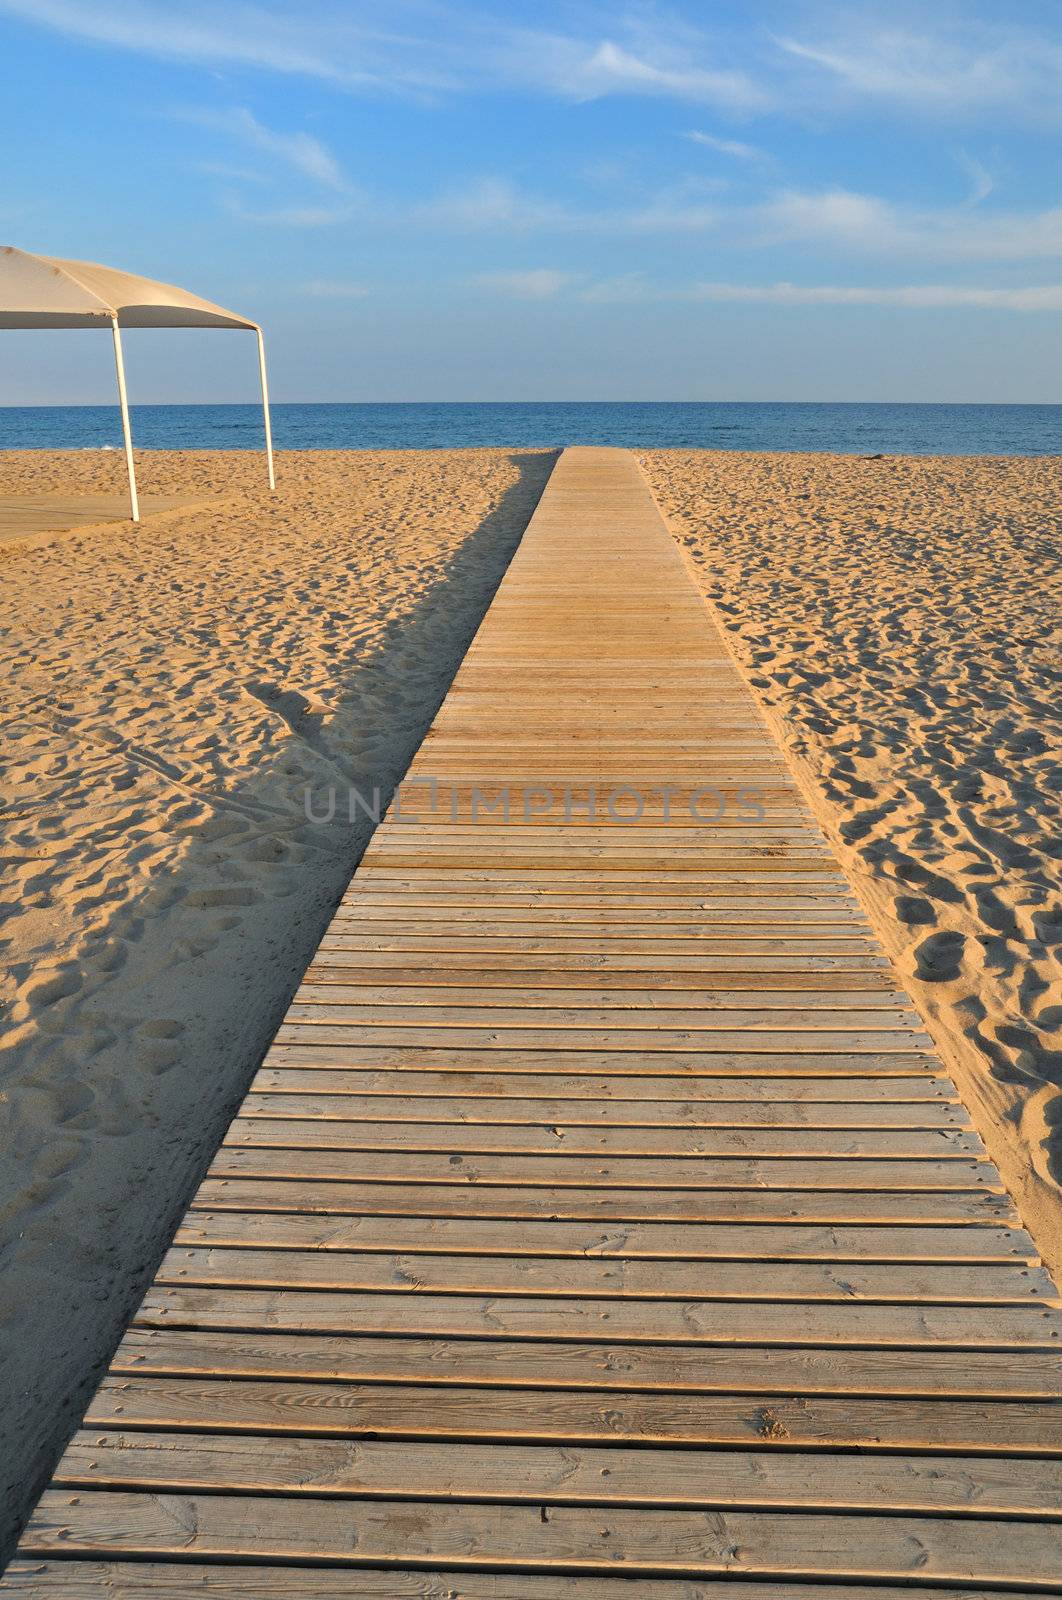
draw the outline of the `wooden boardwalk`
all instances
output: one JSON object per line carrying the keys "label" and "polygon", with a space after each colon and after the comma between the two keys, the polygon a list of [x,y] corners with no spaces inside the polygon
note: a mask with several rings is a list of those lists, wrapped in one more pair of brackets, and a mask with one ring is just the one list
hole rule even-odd
{"label": "wooden boardwalk", "polygon": [[380,826],[256,1080],[28,1530],[5,1591],[40,1597],[415,1597],[456,1600],[882,1600],[1062,1592],[1062,1379],[1058,1298],[921,1026],[730,660],[630,454],[568,450],[404,786],[400,813]]}

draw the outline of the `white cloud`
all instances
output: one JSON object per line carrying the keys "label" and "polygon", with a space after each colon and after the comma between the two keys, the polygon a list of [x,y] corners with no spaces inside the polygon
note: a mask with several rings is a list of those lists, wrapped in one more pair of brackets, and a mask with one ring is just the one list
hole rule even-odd
{"label": "white cloud", "polygon": [[[180,0],[0,0],[0,12],[95,44],[226,72],[236,68],[310,77],[351,91],[433,98],[472,90],[517,88],[577,101],[616,96],[665,97],[744,115],[770,109],[817,114],[862,110],[870,99],[924,115],[1061,118],[1062,47],[1055,32],[1023,25],[1020,5],[987,21],[967,11],[892,1],[916,21],[881,23],[881,7],[854,0],[829,8],[830,23],[772,38],[755,23],[696,25],[652,0],[583,0],[579,7],[543,6],[546,20],[531,26],[516,22],[502,0],[480,0],[476,7],[431,0],[392,0],[386,9],[362,0],[307,0],[295,7],[282,0]],[[688,16],[711,9],[686,5]]]}
{"label": "white cloud", "polygon": [[216,66],[243,65],[290,73],[301,73],[338,80],[342,75],[326,57],[299,42],[296,30],[261,6],[213,11],[205,5],[183,7],[180,14],[173,8],[146,0],[93,4],[80,0],[2,0],[0,10],[72,36],[157,57],[197,62]]}
{"label": "white cloud", "polygon": [[708,232],[724,224],[736,213],[736,208],[728,208],[716,202],[711,202],[677,194],[671,196],[663,195],[649,205],[598,217],[596,226],[605,231],[671,234]]}
{"label": "white cloud", "polygon": [[691,193],[687,188],[662,193],[647,204],[628,207],[576,209],[520,189],[504,179],[480,178],[463,188],[452,190],[410,207],[403,219],[417,225],[471,232],[488,230],[512,234],[538,231],[563,233],[578,232],[615,234],[700,232],[730,220],[734,214],[703,198],[699,187]]}
{"label": "white cloud", "polygon": [[934,210],[897,205],[875,196],[837,189],[820,192],[784,191],[757,209],[762,240],[801,241],[885,257],[916,257],[954,261],[1021,260],[1062,256],[1062,208],[1025,212],[971,209],[964,205]]}
{"label": "white cloud", "polygon": [[548,268],[533,268],[521,270],[490,272],[477,275],[472,281],[474,286],[488,289],[515,298],[526,300],[543,300],[552,298],[578,281],[577,275]]}
{"label": "white cloud", "polygon": [[486,177],[476,180],[462,188],[457,188],[414,206],[409,214],[414,222],[466,231],[485,229],[500,229],[512,232],[546,228],[566,229],[579,225],[581,218],[555,202],[525,194],[506,180]]}
{"label": "white cloud", "polygon": [[721,302],[738,302],[792,306],[891,306],[922,309],[962,308],[1001,309],[1024,312],[1062,310],[1062,285],[1016,288],[988,288],[941,284],[870,287],[833,285],[809,286],[783,282],[767,285],[753,285],[718,282],[697,284],[690,292],[693,298]]}
{"label": "white cloud", "polygon": [[473,284],[513,298],[528,300],[549,300],[566,293],[582,302],[596,304],[618,304],[663,297],[648,286],[642,273],[632,272],[609,278],[591,278],[588,274],[552,269],[535,268],[515,271],[503,271],[480,274],[471,280]]}
{"label": "white cloud", "polygon": [[915,310],[980,309],[1029,313],[1062,310],[1062,284],[1019,287],[990,287],[943,283],[888,285],[798,284],[786,281],[768,284],[710,281],[675,287],[655,287],[638,271],[610,279],[592,279],[584,274],[541,268],[481,274],[471,280],[473,284],[521,300],[551,300],[568,291],[577,301],[599,304],[686,300],[794,307],[892,307]]}
{"label": "white cloud", "polygon": [[348,184],[335,158],[319,139],[303,131],[291,133],[278,132],[265,126],[245,107],[222,111],[199,110],[183,113],[185,119],[229,136],[239,143],[291,168],[319,185],[341,191],[348,190]]}
{"label": "white cloud", "polygon": [[993,174],[980,162],[963,149],[956,153],[959,164],[966,172],[970,182],[970,190],[967,196],[967,205],[976,205],[988,197],[997,187]]}
{"label": "white cloud", "polygon": [[245,0],[234,6],[218,6],[207,0],[186,0],[178,8],[158,0],[0,0],[0,11],[102,45],[219,68],[244,67],[313,77],[354,90],[438,95],[477,87],[520,86],[567,98],[594,99],[610,94],[668,96],[748,111],[766,104],[766,93],[742,67],[717,63],[711,39],[662,12],[653,13],[650,26],[599,2],[583,11],[580,28],[557,32],[517,25],[503,8],[476,11],[415,0],[392,0],[386,11],[359,0],[332,7],[313,2],[294,8],[274,0]]}
{"label": "white cloud", "polygon": [[736,140],[717,137],[698,130],[691,130],[682,135],[688,140],[722,154],[744,161],[757,161],[764,159],[764,153],[752,145]]}
{"label": "white cloud", "polygon": [[934,17],[932,24],[920,19],[918,26],[881,25],[877,14],[865,7],[850,6],[836,15],[844,19],[831,34],[814,38],[776,37],[774,42],[791,61],[811,71],[803,92],[818,90],[820,108],[823,95],[832,94],[857,105],[873,99],[923,113],[952,116],[972,114],[982,118],[986,110],[1004,111],[1022,119],[1029,113],[1058,115],[1058,82],[1062,53],[1057,41],[1022,27],[1014,12],[1004,21],[986,23],[975,15]]}
{"label": "white cloud", "polygon": [[1019,287],[988,287],[949,283],[885,285],[801,284],[785,281],[763,284],[715,281],[664,287],[651,284],[640,271],[609,279],[594,279],[585,274],[552,269],[535,268],[481,274],[470,281],[475,285],[515,299],[547,301],[565,294],[587,304],[609,304],[693,300],[720,303],[805,307],[891,307],[914,310],[977,309],[1030,313],[1062,310],[1062,284]]}
{"label": "white cloud", "polygon": [[611,94],[635,94],[670,97],[693,102],[703,102],[743,111],[762,109],[767,103],[767,94],[745,71],[702,64],[703,42],[700,50],[648,48],[639,53],[609,37],[594,43],[561,36],[527,33],[522,40],[525,58],[521,74],[573,100],[591,100]]}
{"label": "white cloud", "polygon": [[902,259],[963,263],[1021,261],[1062,257],[1062,207],[1023,212],[972,206],[967,201],[936,209],[897,204],[880,196],[837,188],[813,191],[783,188],[758,201],[735,203],[716,193],[706,197],[702,186],[679,185],[642,204],[574,207],[521,189],[503,178],[483,178],[403,208],[359,205],[359,216],[394,227],[517,236],[539,234],[629,237],[711,235],[730,247],[763,250],[786,244],[886,261]]}
{"label": "white cloud", "polygon": [[641,272],[631,272],[626,274],[593,282],[580,292],[579,298],[587,303],[602,304],[626,304],[656,297]]}

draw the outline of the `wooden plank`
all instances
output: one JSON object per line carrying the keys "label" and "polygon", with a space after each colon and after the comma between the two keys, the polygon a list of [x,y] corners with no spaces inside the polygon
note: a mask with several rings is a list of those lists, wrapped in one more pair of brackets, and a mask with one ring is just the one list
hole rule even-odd
{"label": "wooden plank", "polygon": [[563,914],[564,920],[596,922],[601,911],[629,913],[613,920],[636,923],[647,919],[641,913],[668,912],[667,921],[701,921],[698,912],[780,911],[786,921],[792,913],[819,912],[818,920],[830,920],[829,913],[852,913],[837,920],[863,920],[853,895],[832,875],[811,871],[748,871],[737,877],[733,868],[716,880],[656,887],[639,874],[630,884],[586,880],[565,887],[547,883],[498,882],[460,885],[448,877],[430,878],[420,875],[405,880],[379,881],[371,873],[341,900],[342,920],[360,920],[362,911],[396,908],[416,919],[421,911],[465,909],[489,912],[527,910]]}
{"label": "wooden plank", "polygon": [[247,1175],[205,1179],[192,1204],[198,1208],[364,1215],[409,1215],[520,1218],[557,1218],[575,1220],[776,1223],[800,1222],[824,1224],[865,1223],[883,1226],[898,1223],[983,1225],[990,1221],[1012,1226],[1018,1218],[1005,1193],[929,1190],[919,1192],[779,1189],[774,1191],[619,1189],[600,1187],[517,1187],[511,1184],[361,1182],[351,1179],[330,1180],[257,1178]]}
{"label": "wooden plank", "polygon": [[772,1037],[782,1028],[793,1038],[822,1033],[851,1035],[867,1030],[879,1048],[883,1031],[926,1038],[914,1013],[904,1008],[865,1009],[854,1006],[833,1009],[738,1007],[658,1010],[650,1006],[567,1007],[542,1005],[534,1007],[495,1005],[488,995],[480,1005],[464,1005],[422,997],[418,1005],[395,1000],[376,1005],[343,987],[315,985],[302,988],[287,1012],[292,1021],[322,1021],[333,1025],[347,1023],[360,1027],[442,1028],[488,1026],[494,1029],[574,1030],[587,1029],[622,1034],[627,1032],[696,1033],[744,1032],[756,1039],[762,1031]]}
{"label": "wooden plank", "polygon": [[454,1504],[365,1501],[340,1504],[324,1499],[271,1497],[264,1507],[248,1496],[69,1493],[50,1489],[43,1497],[22,1543],[26,1555],[49,1555],[55,1552],[109,1555],[117,1548],[140,1555],[231,1559],[308,1557],[356,1566],[412,1561],[464,1567],[519,1566],[530,1570],[621,1574],[742,1575],[766,1579],[785,1574],[899,1581],[908,1577],[962,1583],[1040,1583],[1046,1592],[1061,1592],[1062,1578],[1057,1577],[1058,1529],[1049,1523],[1023,1522],[1018,1538],[1012,1521],[864,1515],[855,1528],[849,1517],[827,1514],[609,1509],[551,1506],[544,1516],[537,1507]]}
{"label": "wooden plank", "polygon": [[863,1012],[867,1010],[911,1012],[911,1000],[900,992],[863,981],[857,989],[820,985],[791,989],[776,980],[771,987],[708,988],[637,989],[615,984],[567,983],[563,978],[536,986],[512,986],[512,974],[490,976],[478,973],[465,984],[459,974],[434,974],[405,979],[388,975],[357,976],[357,970],[310,966],[299,990],[306,999],[333,1000],[378,1006],[393,1005],[502,1006],[595,1009],[618,1007],[647,1008],[665,1012],[708,1009],[727,1012],[754,1007],[758,1013],[790,1010]]}
{"label": "wooden plank", "polygon": [[166,1492],[265,1492],[278,1494],[577,1505],[875,1510],[884,1508],[921,1515],[1062,1516],[1062,1459],[831,1455],[742,1450],[722,1451],[445,1444],[367,1440],[355,1446],[329,1438],[269,1438],[233,1435],[82,1431],[71,1441],[55,1473],[55,1487],[123,1489],[135,1485]]}
{"label": "wooden plank", "polygon": [[878,1228],[672,1223],[644,1223],[607,1227],[547,1220],[512,1222],[479,1219],[374,1217],[324,1218],[314,1215],[189,1211],[178,1229],[174,1245],[236,1245],[278,1249],[395,1251],[412,1249],[419,1253],[596,1258],[625,1260],[886,1262],[1039,1264],[1031,1238],[1021,1229],[903,1227]]}
{"label": "wooden plank", "polygon": [[742,1107],[756,1107],[769,1120],[775,1105],[785,1108],[804,1106],[811,1124],[831,1106],[853,1108],[853,1115],[871,1115],[870,1107],[904,1117],[927,1117],[933,1108],[943,1107],[966,1118],[950,1080],[914,1069],[914,1075],[864,1076],[816,1075],[815,1063],[808,1064],[809,1076],[742,1077],[688,1073],[678,1077],[648,1072],[609,1076],[586,1073],[571,1075],[455,1067],[421,1071],[413,1066],[347,1068],[318,1061],[316,1051],[307,1059],[299,1047],[273,1047],[251,1086],[256,1095],[271,1092],[330,1095],[429,1096],[531,1100],[557,1096],[583,1114],[585,1106],[612,1101],[637,1106],[636,1121],[658,1109],[666,1122],[672,1118],[671,1102],[698,1107],[708,1116],[728,1116]]}
{"label": "wooden plank", "polygon": [[905,1082],[922,1075],[941,1081],[940,1061],[928,1053],[886,1050],[862,1054],[824,1044],[814,1053],[732,1049],[712,1047],[665,1053],[646,1046],[641,1049],[573,1049],[559,1044],[539,1049],[496,1046],[476,1049],[437,1045],[423,1039],[417,1047],[356,1043],[344,1032],[341,1043],[276,1040],[265,1057],[266,1063],[345,1068],[372,1067],[454,1070],[468,1074],[476,1069],[493,1072],[528,1071],[542,1074],[627,1076],[639,1079],[687,1075],[688,1080],[758,1075],[788,1082],[793,1078],[851,1078],[860,1074],[870,1078],[901,1077]]}
{"label": "wooden plank", "polygon": [[[483,818],[474,823],[452,823],[446,818],[436,818],[426,825],[415,821],[389,819],[389,825],[374,834],[362,859],[369,867],[388,864],[392,852],[431,852],[457,844],[467,850],[489,848],[492,866],[497,853],[513,848],[565,850],[565,864],[583,859],[590,850],[611,852],[662,845],[667,853],[690,853],[698,857],[734,853],[739,846],[747,846],[750,856],[771,855],[787,848],[822,855],[839,871],[821,828],[806,814],[802,822],[768,826],[762,824],[692,823],[680,832],[681,814],[658,825],[647,822],[625,824],[622,829],[600,818],[596,824],[574,815],[570,822],[556,821],[545,827],[533,819],[527,824],[516,818],[504,823]],[[481,853],[472,870],[484,868]],[[456,681],[449,693],[460,692]]]}
{"label": "wooden plank", "polygon": [[398,1340],[384,1336],[332,1335],[134,1325],[128,1330],[111,1364],[114,1375],[394,1383],[494,1388],[644,1392],[877,1397],[905,1397],[932,1400],[1062,1400],[1062,1365],[1054,1351],[992,1352],[966,1349],[956,1352],[924,1346],[916,1349],[864,1349],[815,1347],[616,1344],[513,1340],[440,1340],[411,1335]]}
{"label": "wooden plank", "polygon": [[[616,1579],[579,1576],[459,1572],[420,1568],[412,1570],[358,1568],[353,1589],[351,1571],[323,1566],[287,1566],[175,1563],[37,1559],[32,1561],[17,1560],[4,1575],[4,1591],[41,1600],[46,1596],[64,1600],[187,1600],[188,1594],[202,1590],[233,1600],[393,1600],[617,1600]],[[765,1600],[763,1584],[707,1579],[623,1579],[622,1600]],[[940,1588],[799,1584],[771,1582],[770,1600],[941,1600]],[[1022,1600],[1029,1592],[964,1587],[947,1589],[949,1600]]]}
{"label": "wooden plank", "polygon": [[85,1414],[87,1429],[175,1428],[287,1434],[587,1443],[646,1442],[725,1447],[859,1449],[1024,1455],[1040,1458],[1062,1454],[1062,1409],[1051,1402],[968,1401],[960,1405],[925,1400],[810,1397],[676,1394],[496,1388],[434,1385],[301,1383],[282,1379],[267,1383],[235,1379],[116,1377],[105,1377]]}
{"label": "wooden plank", "polygon": [[1059,1305],[1050,1276],[1041,1268],[1014,1265],[888,1264],[731,1261],[715,1261],[709,1267],[699,1260],[579,1260],[537,1256],[513,1260],[503,1255],[425,1253],[413,1248],[403,1254],[359,1251],[355,1246],[342,1251],[181,1245],[168,1251],[156,1274],[155,1285],[384,1291],[399,1294],[429,1293],[701,1301],[836,1302],[871,1301],[884,1303],[1026,1305],[1031,1301]]}
{"label": "wooden plank", "polygon": [[1057,1310],[1038,1304],[980,1308],[974,1313],[961,1307],[802,1302],[798,1313],[786,1303],[710,1301],[641,1301],[479,1296],[471,1294],[348,1292],[293,1289],[182,1288],[151,1286],[135,1319],[143,1326],[175,1324],[219,1328],[265,1327],[282,1331],[346,1332],[479,1338],[579,1339],[671,1343],[813,1344],[891,1347],[947,1346],[959,1349],[1058,1349],[1062,1320]]}
{"label": "wooden plank", "polygon": [[815,1006],[846,1002],[854,995],[856,1005],[875,1005],[909,1001],[906,995],[887,986],[885,975],[876,970],[743,973],[730,980],[710,973],[670,971],[652,974],[653,988],[637,987],[638,979],[647,975],[590,966],[563,966],[525,971],[526,986],[514,988],[514,970],[489,966],[468,969],[443,965],[406,967],[388,964],[392,958],[386,953],[376,953],[373,966],[345,958],[312,963],[303,983],[351,984],[373,989],[381,997],[388,993],[436,993],[440,988],[479,995],[485,989],[501,988],[526,997],[526,1004],[536,1003],[539,996],[564,994],[571,1004],[579,1003],[586,992],[603,998],[588,1003],[609,1003],[618,992],[631,1004],[650,998],[657,1006],[670,1006],[675,993],[678,1005],[715,1004],[725,994],[757,995],[768,1008],[781,996],[793,997],[793,1003]]}
{"label": "wooden plank", "polygon": [[673,884],[660,893],[639,885],[593,883],[561,892],[542,882],[521,889],[519,885],[458,889],[416,884],[403,891],[378,887],[362,888],[341,903],[331,928],[334,933],[373,931],[376,924],[391,925],[400,920],[430,933],[452,924],[458,911],[461,931],[474,932],[510,924],[516,933],[540,928],[557,932],[615,929],[670,938],[687,936],[690,930],[708,931],[717,926],[794,927],[798,933],[835,929],[849,936],[868,933],[866,922],[852,897],[818,874],[779,881],[777,874],[746,874],[743,880],[728,877],[712,883]]}
{"label": "wooden plank", "polygon": [[898,1157],[890,1161],[872,1158],[692,1157],[603,1157],[577,1154],[521,1155],[422,1153],[403,1148],[387,1152],[302,1149],[243,1148],[223,1142],[209,1170],[213,1177],[246,1176],[461,1184],[644,1188],[657,1192],[664,1189],[797,1189],[857,1191],[938,1191],[1002,1192],[1002,1186],[992,1165],[965,1156],[939,1160]]}
{"label": "wooden plank", "polygon": [[520,871],[507,862],[503,851],[491,849],[491,861],[476,868],[444,867],[429,859],[415,866],[398,866],[379,861],[363,866],[342,897],[341,904],[355,907],[363,897],[425,895],[471,895],[476,902],[499,896],[504,903],[513,897],[565,904],[572,898],[596,904],[600,894],[606,902],[639,905],[648,900],[697,904],[700,899],[752,893],[760,899],[778,893],[818,898],[823,895],[855,907],[859,903],[827,851],[776,847],[772,850],[732,847],[714,854],[667,854],[668,864],[651,873],[624,861],[623,852],[605,851],[586,859],[576,847],[568,846],[569,859],[565,867],[534,865]]}
{"label": "wooden plank", "polygon": [[963,1107],[944,1101],[900,1103],[795,1100],[755,1101],[690,1099],[663,1101],[614,1097],[603,1102],[581,1095],[527,1098],[504,1094],[486,1095],[403,1094],[399,1083],[392,1093],[363,1094],[333,1090],[331,1082],[305,1084],[315,1074],[284,1074],[262,1073],[240,1108],[240,1118],[285,1118],[400,1123],[456,1123],[621,1128],[843,1130],[955,1130],[969,1126]]}
{"label": "wooden plank", "polygon": [[665,1160],[687,1156],[840,1159],[844,1157],[941,1161],[967,1158],[984,1152],[979,1137],[971,1131],[951,1128],[916,1130],[830,1128],[822,1130],[759,1128],[718,1129],[611,1127],[589,1127],[565,1123],[541,1125],[415,1120],[363,1122],[344,1117],[338,1109],[329,1116],[259,1117],[249,1111],[234,1118],[223,1143],[240,1148],[284,1148],[379,1152],[387,1151],[503,1154],[654,1156]]}
{"label": "wooden plank", "polygon": [[338,939],[326,934],[318,950],[317,963],[389,970],[411,965],[441,973],[482,970],[485,965],[494,970],[528,974],[542,972],[571,974],[591,973],[605,981],[609,973],[635,973],[667,987],[671,978],[696,984],[704,974],[719,984],[719,974],[735,974],[722,981],[749,985],[766,987],[814,985],[810,980],[825,974],[831,981],[847,981],[851,975],[871,975],[873,984],[896,981],[879,952],[870,946],[857,954],[814,955],[760,954],[753,965],[747,958],[732,951],[714,954],[671,954],[662,973],[661,964],[636,953],[608,951],[583,952],[525,949],[515,954],[504,950],[489,952],[489,962],[480,953],[456,948],[422,949],[408,952],[391,941],[346,935]]}
{"label": "wooden plank", "polygon": [[494,927],[480,923],[474,931],[463,925],[439,931],[440,925],[397,918],[390,922],[374,921],[370,924],[351,919],[338,928],[334,923],[319,947],[320,951],[378,949],[413,951],[452,951],[482,954],[522,953],[577,954],[595,957],[614,953],[640,956],[643,965],[667,964],[674,956],[721,957],[739,960],[744,967],[764,956],[819,956],[877,957],[879,949],[869,935],[855,925],[845,929],[786,928],[691,925],[677,930],[584,924],[580,927],[521,923]]}
{"label": "wooden plank", "polygon": [[444,1025],[402,1025],[386,1022],[318,1021],[304,1015],[316,1009],[295,1004],[275,1035],[279,1042],[380,1046],[397,1050],[435,1047],[462,1050],[532,1050],[547,1047],[554,1038],[559,1049],[578,1051],[652,1051],[660,1054],[689,1051],[692,1047],[714,1052],[740,1052],[742,1048],[789,1057],[835,1051],[858,1055],[921,1053],[931,1048],[929,1035],[913,1031],[872,1029],[834,1031],[749,1029],[694,1030],[628,1026],[547,1029],[489,1020],[478,1026]]}

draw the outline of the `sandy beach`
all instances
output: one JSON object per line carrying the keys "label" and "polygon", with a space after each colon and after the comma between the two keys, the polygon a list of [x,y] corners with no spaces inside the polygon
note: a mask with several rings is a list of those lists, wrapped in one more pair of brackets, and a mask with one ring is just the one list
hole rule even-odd
{"label": "sandy beach", "polygon": [[[152,453],[141,471],[155,493],[202,496],[200,508],[58,536],[0,552],[7,601],[0,651],[5,687],[2,1077],[5,1152],[0,1340],[8,1405],[4,1416],[7,1526],[28,1505],[143,1290],[307,963],[368,835],[368,823],[307,824],[305,788],[390,786],[406,769],[550,473],[552,453],[491,451],[302,454],[281,458],[278,498],[262,494],[260,459],[246,455]],[[1062,1072],[1056,698],[1058,564],[1048,545],[1062,519],[1055,460],[927,460],[667,451],[643,459],[665,515],[930,1027],[1046,1258],[1062,1259]],[[81,452],[0,457],[0,493],[120,493],[121,459]]]}
{"label": "sandy beach", "polygon": [[642,458],[659,503],[823,824],[942,1052],[981,1133],[1045,1258],[1058,1274],[1062,1260],[1062,851],[1059,835],[1060,720],[1060,462],[1053,458],[924,458],[660,451]]}
{"label": "sandy beach", "polygon": [[[552,453],[487,451],[304,454],[279,459],[277,499],[263,495],[259,456],[154,452],[141,459],[142,484],[157,493],[203,496],[202,509],[80,531],[0,551],[6,610],[0,638],[4,734],[0,781],[4,812],[0,1081],[5,1159],[0,1204],[0,1359],[4,1372],[1,1546],[79,1414],[284,1010],[367,839],[367,820],[308,825],[303,792],[393,785],[421,740],[531,512],[554,459]],[[25,452],[0,455],[0,494],[121,493],[123,464],[118,454]]]}

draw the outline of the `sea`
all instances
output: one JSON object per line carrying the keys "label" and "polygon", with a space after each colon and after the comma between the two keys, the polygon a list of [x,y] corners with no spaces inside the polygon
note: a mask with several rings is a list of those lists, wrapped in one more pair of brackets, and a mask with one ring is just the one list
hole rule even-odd
{"label": "sea", "polygon": [[[1042,405],[759,402],[562,402],[488,403],[282,403],[272,406],[274,441],[279,449],[413,449],[483,447],[559,447],[570,444],[660,448],[941,455],[1062,455],[1062,405]],[[257,449],[263,444],[261,408],[251,405],[139,405],[132,408],[134,443],[143,449]],[[120,415],[114,406],[0,407],[0,449],[120,448]]]}

